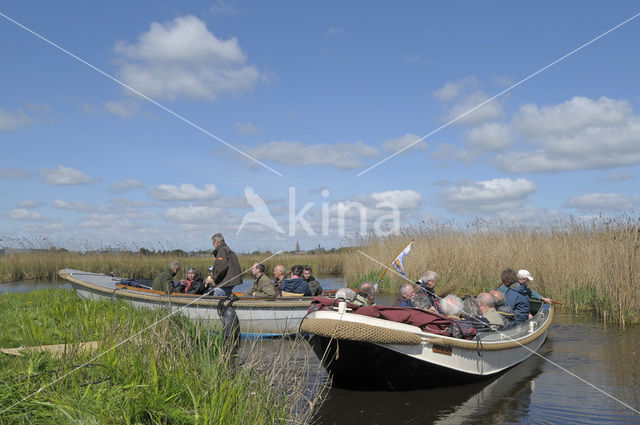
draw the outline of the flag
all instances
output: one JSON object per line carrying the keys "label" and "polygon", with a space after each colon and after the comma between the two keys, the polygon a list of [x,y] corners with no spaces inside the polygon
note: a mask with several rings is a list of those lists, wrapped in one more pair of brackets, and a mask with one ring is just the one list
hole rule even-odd
{"label": "flag", "polygon": [[404,277],[406,277],[404,269],[404,259],[406,256],[410,251],[412,242],[410,242],[405,248],[396,258],[393,263],[399,273]]}

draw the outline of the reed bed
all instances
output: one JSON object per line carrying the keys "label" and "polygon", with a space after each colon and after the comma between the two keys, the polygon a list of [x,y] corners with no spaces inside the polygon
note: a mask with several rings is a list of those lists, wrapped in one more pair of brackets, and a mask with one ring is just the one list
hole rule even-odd
{"label": "reed bed", "polygon": [[[60,358],[47,353],[27,354],[22,358],[0,354],[0,424],[28,423],[32,424],[69,423],[124,424],[142,423],[219,424],[306,423],[311,420],[314,408],[322,401],[323,391],[322,382],[311,387],[303,366],[293,374],[281,366],[287,363],[291,350],[274,350],[275,355],[265,364],[265,356],[250,349],[241,357],[206,328],[179,315],[157,322],[168,313],[163,310],[138,310],[123,302],[93,302],[79,299],[72,290],[44,290],[25,293],[7,294],[0,298],[0,315],[5,331],[0,336],[0,347],[30,346],[80,341],[100,341],[97,353],[71,352]],[[145,332],[121,345],[116,344],[148,327]],[[67,373],[88,362],[85,366],[65,377]],[[10,408],[25,397],[29,398]]]}
{"label": "reed bed", "polygon": [[[500,272],[507,267],[530,270],[535,280],[529,286],[542,294],[577,309],[593,311],[609,320],[621,323],[640,322],[640,217],[623,216],[615,218],[597,218],[587,221],[572,220],[536,226],[492,225],[479,221],[466,226],[460,226],[453,223],[424,223],[420,226],[404,228],[398,235],[384,237],[366,235],[355,238],[351,241],[358,249],[344,255],[345,276],[352,286],[363,280],[376,280],[384,267],[357,251],[358,250],[387,266],[410,240],[414,239],[410,254],[405,258],[405,270],[410,280],[418,280],[426,270],[433,270],[440,274],[440,283],[437,289],[438,294],[454,293],[475,295],[490,288],[496,288],[500,282]],[[387,272],[383,291],[394,292],[403,279],[392,272]]]}
{"label": "reed bed", "polygon": [[[113,272],[117,276],[132,278],[152,278],[166,269],[171,261],[176,260],[180,261],[183,266],[182,273],[190,266],[196,267],[203,275],[213,263],[213,256],[192,256],[173,254],[156,254],[146,255],[134,252],[101,254],[93,253],[82,254],[51,249],[47,251],[34,251],[4,255],[0,256],[0,281],[6,282],[32,279],[51,280],[56,279],[59,270],[65,268],[72,268],[89,272],[109,274]],[[333,252],[314,254],[283,254],[239,255],[242,271],[250,268],[254,262],[264,261],[269,275],[276,264],[282,264],[289,267],[295,264],[307,264],[312,266],[315,274],[325,275],[342,273],[342,254]]]}

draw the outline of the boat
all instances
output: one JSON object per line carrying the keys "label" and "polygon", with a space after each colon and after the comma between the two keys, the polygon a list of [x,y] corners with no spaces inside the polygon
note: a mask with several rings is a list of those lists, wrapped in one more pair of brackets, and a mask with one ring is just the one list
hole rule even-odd
{"label": "boat", "polygon": [[[149,289],[132,287],[124,283],[128,279],[67,268],[59,271],[59,276],[71,283],[75,291],[81,298],[93,300],[124,300],[140,308],[168,308],[173,312],[177,311],[191,319],[206,322],[214,328],[223,326],[217,311],[218,304],[225,298],[187,294],[167,294]],[[306,314],[313,297],[288,297],[267,299],[244,297],[240,294],[240,298],[233,305],[240,323],[241,337],[282,337],[296,334],[303,318]]]}
{"label": "boat", "polygon": [[[545,303],[528,322],[499,331],[478,331],[468,340],[450,336],[445,332],[435,332],[427,328],[362,314],[359,310],[364,308],[336,301],[334,308],[326,307],[310,312],[301,324],[300,330],[310,336],[309,342],[318,358],[332,377],[332,385],[340,388],[376,390],[405,390],[436,387],[463,383],[495,376],[522,362],[538,351],[545,341],[553,316],[553,308]],[[366,309],[388,309],[417,311],[421,313],[439,316],[439,320],[448,320],[452,323],[459,323],[444,316],[415,309],[370,306]],[[331,301],[325,300],[324,306],[331,306]]]}

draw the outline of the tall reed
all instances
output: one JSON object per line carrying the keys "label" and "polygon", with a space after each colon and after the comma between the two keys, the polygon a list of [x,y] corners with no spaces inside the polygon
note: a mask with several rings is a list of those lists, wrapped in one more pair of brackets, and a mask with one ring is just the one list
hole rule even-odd
{"label": "tall reed", "polygon": [[[412,280],[417,280],[427,270],[434,270],[441,275],[437,293],[475,294],[499,285],[501,271],[508,267],[529,270],[535,279],[529,285],[543,295],[566,303],[578,309],[590,309],[618,322],[640,322],[640,217],[623,216],[615,218],[597,218],[589,221],[569,220],[556,223],[534,226],[492,225],[479,221],[466,226],[459,226],[452,223],[424,223],[420,226],[404,228],[399,235],[384,237],[364,235],[350,241],[363,253],[387,265],[410,240],[414,239],[411,251],[405,260],[406,275]],[[345,275],[352,286],[362,280],[374,278],[384,267],[356,251],[344,255]],[[391,284],[386,286],[386,291],[395,290],[402,279],[393,273],[386,273]]]}

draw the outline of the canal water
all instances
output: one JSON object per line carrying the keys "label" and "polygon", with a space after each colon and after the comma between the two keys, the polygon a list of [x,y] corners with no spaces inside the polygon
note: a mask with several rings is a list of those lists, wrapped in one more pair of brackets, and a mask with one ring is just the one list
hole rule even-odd
{"label": "canal water", "polygon": [[[576,313],[568,309],[557,309],[545,344],[536,355],[498,377],[469,384],[425,390],[398,392],[345,390],[336,388],[329,389],[324,403],[317,411],[315,423],[322,424],[486,424],[569,424],[640,423],[640,326],[628,326],[624,330],[612,325],[605,326],[602,321],[586,313]],[[291,350],[298,350],[297,364],[304,367],[313,384],[331,382],[310,349],[294,341],[262,340],[241,342],[253,350],[277,351],[283,349],[283,344],[291,344]],[[70,288],[68,284],[61,282],[17,282],[0,284],[0,293],[57,287]],[[344,285],[344,280],[337,278],[326,277],[319,279],[326,289],[335,289]],[[374,371],[354,370],[354,380],[360,375]],[[248,289],[252,283],[246,280],[238,290]],[[391,298],[378,300],[384,303],[391,302]]]}

